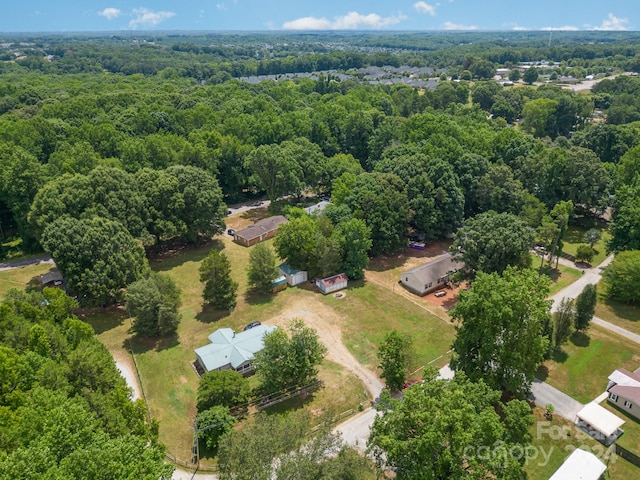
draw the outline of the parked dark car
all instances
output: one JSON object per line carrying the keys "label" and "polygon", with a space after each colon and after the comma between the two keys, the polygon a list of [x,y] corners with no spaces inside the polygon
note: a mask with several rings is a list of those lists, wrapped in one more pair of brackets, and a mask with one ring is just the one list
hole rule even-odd
{"label": "parked dark car", "polygon": [[261,323],[260,321],[255,321],[248,324],[244,327],[244,331],[250,330],[251,329],[262,324]]}
{"label": "parked dark car", "polygon": [[235,230],[233,229],[228,229],[227,232],[227,234],[233,236],[235,234]]}

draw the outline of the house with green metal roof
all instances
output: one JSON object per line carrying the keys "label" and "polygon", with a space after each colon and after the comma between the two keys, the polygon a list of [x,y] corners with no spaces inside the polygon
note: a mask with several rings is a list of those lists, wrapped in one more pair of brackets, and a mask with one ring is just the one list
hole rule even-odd
{"label": "house with green metal roof", "polygon": [[215,370],[234,370],[244,375],[252,373],[254,368],[251,363],[255,354],[264,348],[264,336],[278,328],[275,326],[259,325],[250,329],[237,333],[232,328],[220,328],[208,336],[211,344],[195,349],[196,359],[195,364],[198,371],[202,373]]}

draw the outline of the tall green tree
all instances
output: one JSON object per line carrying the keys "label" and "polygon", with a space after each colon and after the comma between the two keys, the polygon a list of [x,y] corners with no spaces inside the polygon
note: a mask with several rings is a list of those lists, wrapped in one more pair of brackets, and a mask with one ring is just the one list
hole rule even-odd
{"label": "tall green tree", "polygon": [[537,68],[532,66],[524,72],[522,78],[524,82],[530,85],[531,85],[538,80],[539,74]]}
{"label": "tall green tree", "polygon": [[67,281],[70,290],[77,294],[82,303],[101,305],[115,303],[121,296],[120,289],[147,274],[149,269],[143,248],[120,223],[100,217],[94,217],[81,220],[63,216],[47,226],[42,235],[41,243],[46,252],[51,254]]}
{"label": "tall green tree", "polygon": [[200,276],[200,280],[204,285],[203,296],[204,300],[215,308],[222,309],[231,309],[235,307],[237,299],[237,291],[238,283],[231,278],[231,268],[230,263],[226,255],[222,252],[214,248],[210,252],[203,260],[199,268]]}
{"label": "tall green tree", "polygon": [[546,300],[549,290],[549,279],[529,269],[519,270],[513,267],[507,267],[503,274],[479,272],[471,288],[460,293],[459,301],[452,311],[452,318],[461,322],[453,345],[454,355],[450,364],[454,370],[464,372],[473,381],[483,380],[493,388],[518,395],[526,393],[547,350],[549,341],[543,333],[550,316],[550,303]]}
{"label": "tall green tree", "polygon": [[398,252],[406,246],[409,217],[408,200],[404,184],[395,174],[377,173],[365,173],[358,176],[350,194],[344,202],[353,210],[354,217],[363,219],[371,231],[372,248],[369,253],[374,256],[382,254],[390,254]]}
{"label": "tall green tree", "polygon": [[342,259],[341,270],[350,278],[356,280],[364,278],[364,269],[368,266],[369,260],[368,253],[372,246],[371,231],[364,221],[360,219],[351,219],[339,224],[335,229],[341,245]]}
{"label": "tall green tree", "polygon": [[216,450],[218,446],[219,441],[222,436],[232,430],[236,420],[229,412],[229,407],[221,405],[217,405],[203,411],[199,411],[196,417],[198,432],[198,439],[204,442],[207,448],[211,450]]}
{"label": "tall green tree", "polygon": [[585,331],[589,326],[590,322],[594,315],[597,301],[597,286],[594,284],[587,284],[575,300],[575,313],[574,326],[577,331]]}
{"label": "tall green tree", "polygon": [[[522,450],[530,443],[529,426],[534,422],[529,407],[524,401],[514,400],[506,403],[500,402],[501,392],[490,387],[481,380],[472,383],[464,374],[458,373],[452,380],[436,379],[434,374],[422,383],[406,391],[402,400],[391,400],[389,407],[384,414],[376,417],[372,426],[368,446],[380,466],[386,465],[394,467],[398,479],[479,478],[514,479],[527,477],[522,468],[523,459],[509,453]],[[492,451],[492,447],[498,445],[501,449]],[[498,412],[504,413],[502,419]]]}
{"label": "tall green tree", "polygon": [[318,242],[320,235],[316,220],[307,215],[303,215],[293,219],[289,222],[280,226],[278,233],[274,239],[274,248],[278,255],[282,259],[286,259],[292,267],[304,270],[313,270],[316,259],[316,251]]}
{"label": "tall green tree", "polygon": [[368,460],[363,458],[354,451],[344,446],[340,436],[332,432],[328,422],[311,432],[312,421],[307,410],[300,410],[284,415],[274,415],[258,414],[254,423],[243,428],[231,431],[220,440],[219,451],[220,480],[285,480],[294,478],[298,480],[335,479],[363,480],[370,477],[372,469]]}
{"label": "tall green tree", "polygon": [[575,308],[573,299],[563,298],[560,303],[557,309],[553,314],[554,328],[554,343],[556,348],[560,348],[562,344],[566,342],[571,335],[576,316]]}
{"label": "tall green tree", "polygon": [[304,172],[294,156],[294,152],[277,144],[261,145],[246,157],[246,167],[251,172],[253,181],[258,188],[265,191],[271,202],[275,202],[282,195],[297,193],[303,186]]}
{"label": "tall green tree", "polygon": [[410,370],[413,354],[413,343],[410,337],[402,334],[396,330],[394,330],[386,334],[378,350],[378,359],[380,363],[379,367],[382,371],[381,377],[385,380],[387,387],[393,391],[401,390]]}
{"label": "tall green tree", "polygon": [[197,408],[199,412],[207,410],[215,406],[220,405],[232,408],[244,404],[249,400],[250,390],[248,379],[244,377],[239,373],[232,370],[206,372],[202,377],[198,388],[197,399]]}
{"label": "tall green tree", "polygon": [[610,228],[611,234],[611,238],[607,243],[607,250],[615,252],[619,252],[625,250],[640,250],[640,181],[630,185],[623,185],[616,190],[615,209],[612,224]]}
{"label": "tall green tree", "polygon": [[167,275],[154,272],[150,277],[141,279],[128,286],[127,291],[127,300],[126,304],[129,314],[135,318],[133,322],[132,330],[142,336],[167,335],[176,332],[180,319],[179,308],[181,303],[180,296],[180,291],[173,279]]}
{"label": "tall green tree", "polygon": [[272,281],[278,277],[278,269],[275,256],[271,248],[266,243],[260,243],[253,247],[249,256],[249,263],[247,268],[248,282],[249,286],[263,293],[270,293],[272,289]]}
{"label": "tall green tree", "polygon": [[263,391],[270,393],[276,392],[292,386],[301,386],[311,383],[317,378],[318,366],[322,361],[327,352],[327,348],[321,342],[315,329],[306,326],[302,320],[294,319],[289,326],[290,336],[283,330],[277,329],[264,336],[264,349],[256,353],[253,363],[256,368],[256,374],[260,380]]}
{"label": "tall green tree", "polygon": [[640,299],[640,250],[628,250],[619,253],[605,270],[602,276],[606,279],[605,288],[606,295],[611,299],[630,304],[636,304]]}
{"label": "tall green tree", "polygon": [[529,251],[533,244],[534,238],[534,231],[524,221],[512,214],[489,211],[478,215],[467,220],[464,226],[457,231],[450,249],[455,258],[464,263],[472,275],[481,271],[487,273],[502,273],[508,266],[527,267],[530,263]]}

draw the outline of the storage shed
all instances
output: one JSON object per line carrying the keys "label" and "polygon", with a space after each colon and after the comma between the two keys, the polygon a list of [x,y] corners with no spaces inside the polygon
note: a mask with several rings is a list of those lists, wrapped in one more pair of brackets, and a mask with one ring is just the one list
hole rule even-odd
{"label": "storage shed", "polygon": [[323,279],[317,280],[316,285],[320,291],[324,294],[330,293],[346,288],[348,283],[348,278],[346,274],[342,273],[337,275]]}
{"label": "storage shed", "polygon": [[444,254],[432,261],[409,270],[402,273],[399,283],[412,292],[421,296],[426,294],[434,290],[442,288],[450,284],[450,275],[462,268],[462,264],[454,261],[452,255],[448,253]]}
{"label": "storage shed", "polygon": [[286,276],[282,275],[271,281],[273,282],[272,283],[272,291],[273,293],[286,289],[287,285],[287,281]]}
{"label": "storage shed", "polygon": [[288,262],[284,262],[279,266],[279,270],[281,274],[285,276],[288,284],[294,286],[306,282],[308,279],[308,275],[307,271],[296,269],[291,267]]}
{"label": "storage shed", "polygon": [[234,232],[234,241],[245,246],[250,246],[273,237],[275,236],[281,224],[288,223],[288,219],[280,214],[257,221],[252,225],[244,229],[240,230]]}

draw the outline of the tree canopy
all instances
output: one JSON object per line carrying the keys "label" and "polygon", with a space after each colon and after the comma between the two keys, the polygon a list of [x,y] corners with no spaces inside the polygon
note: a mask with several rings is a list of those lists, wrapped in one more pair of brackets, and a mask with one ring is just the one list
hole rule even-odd
{"label": "tree canopy", "polygon": [[550,341],[544,335],[550,321],[550,303],[546,300],[549,290],[549,280],[530,269],[519,270],[508,266],[502,274],[479,272],[470,289],[460,293],[459,301],[451,312],[452,318],[461,322],[453,345],[454,355],[450,364],[454,370],[464,372],[473,381],[483,380],[493,388],[519,395],[526,393],[547,350]]}
{"label": "tree canopy", "polygon": [[[423,383],[415,385],[405,391],[403,400],[390,400],[385,413],[375,418],[368,444],[380,464],[394,467],[398,479],[479,478],[525,478],[523,470],[524,456],[509,455],[511,451],[522,451],[531,440],[527,429],[534,421],[526,401],[513,400],[505,404],[500,401],[501,392],[492,389],[482,381],[472,382],[463,374],[457,373],[452,380],[435,379],[435,375],[428,376]],[[486,449],[496,447],[492,454],[483,454]]]}

